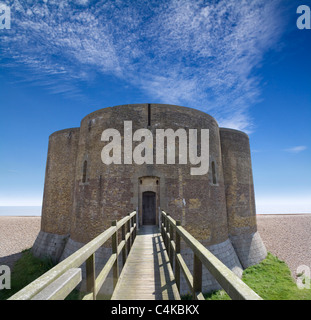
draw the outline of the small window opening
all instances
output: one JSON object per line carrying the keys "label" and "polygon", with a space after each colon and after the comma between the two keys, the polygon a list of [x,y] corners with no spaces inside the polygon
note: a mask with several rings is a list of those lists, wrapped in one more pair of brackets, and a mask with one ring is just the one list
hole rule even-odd
{"label": "small window opening", "polygon": [[149,103],[148,106],[148,126],[151,126],[151,107]]}
{"label": "small window opening", "polygon": [[217,184],[216,173],[215,163],[216,162],[212,161],[212,178],[213,184]]}
{"label": "small window opening", "polygon": [[87,166],[87,161],[85,160],[83,164],[83,170],[82,183],[85,183],[86,181]]}

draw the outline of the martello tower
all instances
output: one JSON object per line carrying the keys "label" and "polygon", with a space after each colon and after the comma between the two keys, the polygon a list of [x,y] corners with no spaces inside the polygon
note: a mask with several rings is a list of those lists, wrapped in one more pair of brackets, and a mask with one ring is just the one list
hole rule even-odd
{"label": "martello tower", "polygon": [[[249,140],[248,136],[243,132],[231,129],[219,128],[215,119],[206,113],[193,109],[173,105],[151,104],[133,104],[106,108],[93,112],[82,119],[80,127],[58,131],[50,135],[45,180],[41,229],[33,247],[34,254],[38,256],[50,256],[57,261],[62,260],[109,227],[111,220],[119,220],[131,211],[138,209],[140,225],[158,223],[158,208],[163,209],[175,219],[180,220],[186,229],[237,274],[241,275],[243,269],[264,259],[266,255],[266,250],[257,231],[253,180]],[[104,164],[101,157],[101,152],[105,144],[101,139],[104,129],[113,128],[121,132],[121,141],[124,141],[124,121],[132,121],[132,131],[144,128],[149,129],[152,134],[158,129],[185,129],[187,133],[191,129],[209,129],[209,172],[203,175],[190,175],[190,169],[194,166],[190,163],[160,164],[135,164]],[[203,273],[203,289],[207,290],[216,289],[217,285],[206,269]],[[103,247],[97,256],[98,261],[103,263],[110,249]],[[186,259],[191,270],[192,258]],[[176,151],[178,153],[178,139],[175,139]],[[164,144],[165,154],[170,145]],[[140,143],[133,141],[133,148]],[[183,252],[187,257],[187,248]]]}

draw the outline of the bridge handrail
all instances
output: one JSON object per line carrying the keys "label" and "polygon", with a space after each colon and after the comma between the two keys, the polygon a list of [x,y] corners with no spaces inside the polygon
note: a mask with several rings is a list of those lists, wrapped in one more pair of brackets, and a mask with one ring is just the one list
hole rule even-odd
{"label": "bridge handrail", "polygon": [[[86,279],[87,293],[83,299],[96,299],[96,296],[111,269],[113,269],[114,287],[116,283],[119,275],[118,257],[121,252],[124,266],[126,257],[130,250],[136,236],[137,216],[136,210],[134,211],[119,221],[112,221],[112,226],[61,262],[9,298],[8,300],[29,300],[33,299],[44,289],[56,282],[58,278],[65,274],[68,270],[80,267],[86,261]],[[95,251],[101,247],[101,246],[112,237],[112,254],[96,279],[95,278]],[[118,230],[122,229],[122,241],[118,244]],[[67,294],[71,292],[77,284],[76,282],[72,281],[73,285],[72,289]],[[127,226],[127,231],[125,230],[125,226]]]}
{"label": "bridge handrail", "polygon": [[[180,269],[183,271],[186,281],[192,292],[194,299],[204,299],[202,292],[202,264],[205,266],[231,298],[235,300],[261,300],[263,299],[249,287],[235,274],[186,230],[182,227],[180,221],[176,221],[165,212],[161,210],[161,233],[170,258],[171,264],[175,263],[175,278],[179,291],[180,289]],[[180,238],[182,238],[194,253],[194,258],[193,277],[180,253]]]}

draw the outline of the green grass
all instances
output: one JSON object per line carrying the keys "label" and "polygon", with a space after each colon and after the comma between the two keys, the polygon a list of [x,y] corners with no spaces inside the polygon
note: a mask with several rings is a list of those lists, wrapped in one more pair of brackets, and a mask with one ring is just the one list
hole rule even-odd
{"label": "green grass", "polygon": [[270,253],[269,252],[267,258],[257,265],[247,268],[243,273],[242,280],[248,285],[265,300],[311,300],[311,289],[299,289],[294,279],[292,278],[290,270],[284,261],[281,261]]}
{"label": "green grass", "polygon": [[[5,300],[7,299],[30,283],[39,277],[50,269],[56,264],[50,259],[40,259],[36,257],[35,258],[31,252],[31,249],[27,249],[22,252],[22,256],[15,264],[13,270],[11,270],[11,289],[6,289],[0,290],[0,300]],[[70,300],[74,300],[79,299],[79,292],[75,289],[66,299]]]}
{"label": "green grass", "polygon": [[[242,280],[259,295],[265,300],[311,300],[311,289],[298,289],[295,280],[291,277],[291,273],[286,263],[269,253],[268,253],[267,257],[261,262],[244,270]],[[205,295],[207,300],[227,300],[231,298],[222,290],[221,290]]]}
{"label": "green grass", "polygon": [[33,256],[30,249],[22,251],[22,256],[15,264],[11,273],[11,289],[6,289],[0,290],[0,300],[5,300],[20,290],[24,287],[47,271],[54,266],[54,265],[51,259],[40,259]]}

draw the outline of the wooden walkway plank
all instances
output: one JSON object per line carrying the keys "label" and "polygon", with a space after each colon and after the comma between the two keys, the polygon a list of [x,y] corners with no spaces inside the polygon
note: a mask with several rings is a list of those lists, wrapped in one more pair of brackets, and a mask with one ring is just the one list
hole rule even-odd
{"label": "wooden walkway plank", "polygon": [[161,235],[158,230],[157,226],[142,226],[137,235],[125,265],[122,271],[112,297],[112,300],[172,300],[180,299],[173,273]]}

